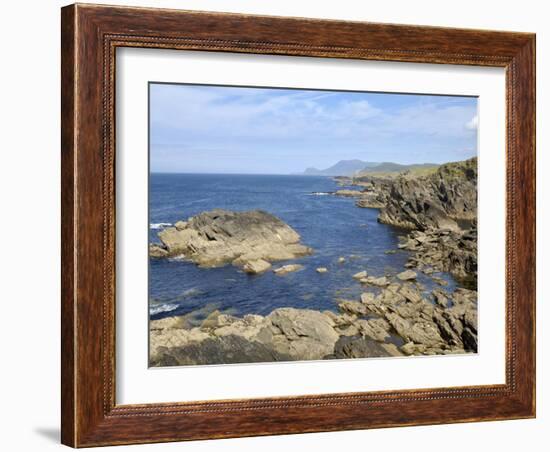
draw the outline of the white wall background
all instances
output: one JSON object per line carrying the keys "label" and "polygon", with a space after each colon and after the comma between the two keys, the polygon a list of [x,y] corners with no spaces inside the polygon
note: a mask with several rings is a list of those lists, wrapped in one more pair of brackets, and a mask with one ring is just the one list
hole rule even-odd
{"label": "white wall background", "polygon": [[[64,3],[57,0],[8,1],[2,6],[1,51],[2,56],[0,109],[1,123],[1,176],[2,214],[0,222],[2,242],[1,279],[2,325],[0,329],[3,357],[0,375],[0,448],[10,451],[36,451],[59,450],[59,350],[60,236],[59,85],[59,9]],[[546,231],[550,230],[548,207],[550,180],[544,176],[550,165],[550,157],[544,150],[549,147],[550,132],[541,125],[549,123],[550,93],[550,33],[545,2],[530,0],[517,1],[493,0],[484,2],[465,0],[458,2],[390,0],[383,2],[279,0],[275,3],[256,0],[158,0],[114,0],[117,4],[327,18],[537,32],[538,226],[538,419],[531,420],[299,435],[214,441],[121,447],[115,450],[261,451],[300,450],[358,450],[367,447],[374,450],[442,451],[446,452],[489,449],[502,452],[523,449],[534,451],[547,450],[542,442],[544,433],[550,428],[548,366],[549,335],[544,330],[550,319],[550,309],[544,302],[550,287],[549,279],[543,277],[550,270],[545,255],[550,243]]]}

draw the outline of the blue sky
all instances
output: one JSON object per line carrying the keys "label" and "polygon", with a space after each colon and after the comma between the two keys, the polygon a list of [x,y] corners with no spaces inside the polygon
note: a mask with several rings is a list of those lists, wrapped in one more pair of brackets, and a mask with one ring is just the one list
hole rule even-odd
{"label": "blue sky", "polygon": [[477,98],[463,97],[258,88],[251,88],[166,84],[150,84],[150,163],[152,172],[231,173],[289,174],[302,171],[308,167],[326,168],[343,159],[359,159],[372,162],[421,163],[440,163],[465,159],[477,154]]}

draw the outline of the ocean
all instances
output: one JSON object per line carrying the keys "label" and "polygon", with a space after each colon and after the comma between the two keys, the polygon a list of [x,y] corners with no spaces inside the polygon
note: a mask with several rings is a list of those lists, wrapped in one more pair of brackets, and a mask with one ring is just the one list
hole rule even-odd
{"label": "ocean", "polygon": [[[354,187],[338,187],[333,178],[322,176],[178,174],[151,174],[149,202],[149,242],[159,242],[157,235],[162,228],[199,213],[217,208],[240,211],[262,209],[280,218],[301,235],[301,243],[314,249],[314,254],[290,262],[305,265],[304,270],[278,277],[271,271],[258,275],[249,275],[230,265],[221,268],[203,269],[190,262],[173,259],[149,259],[149,312],[152,319],[199,312],[204,316],[215,309],[235,315],[256,314],[265,315],[280,307],[290,307],[337,311],[337,299],[358,299],[363,288],[351,275],[363,270],[374,276],[393,275],[402,271],[409,255],[407,251],[400,250],[390,255],[385,251],[397,249],[398,236],[407,233],[397,228],[377,222],[378,209],[355,207],[355,199],[335,196],[328,194],[338,189]],[[418,272],[418,280],[428,292],[435,286],[432,279]],[[457,284],[451,275],[444,273],[434,273],[449,282],[446,290],[453,291]],[[322,274],[316,273],[317,267],[326,267],[329,272]],[[273,263],[273,269],[286,263]],[[346,258],[344,263],[337,262],[340,257]]]}

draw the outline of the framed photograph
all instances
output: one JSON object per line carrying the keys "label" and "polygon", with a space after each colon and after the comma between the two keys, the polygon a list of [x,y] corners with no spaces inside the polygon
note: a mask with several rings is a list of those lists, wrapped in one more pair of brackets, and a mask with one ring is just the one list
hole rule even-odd
{"label": "framed photograph", "polygon": [[78,447],[523,418],[535,417],[535,38],[534,34],[75,4],[62,8],[62,443]]}

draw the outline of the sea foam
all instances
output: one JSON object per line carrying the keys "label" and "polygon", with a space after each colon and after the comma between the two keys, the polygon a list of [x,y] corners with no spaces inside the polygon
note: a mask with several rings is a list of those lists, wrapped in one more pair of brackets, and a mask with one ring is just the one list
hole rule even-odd
{"label": "sea foam", "polygon": [[174,310],[179,306],[176,304],[160,304],[162,305],[150,306],[149,310],[150,314],[150,315],[154,315],[165,312],[169,312]]}
{"label": "sea foam", "polygon": [[155,230],[162,229],[173,225],[170,223],[151,223],[149,228]]}

